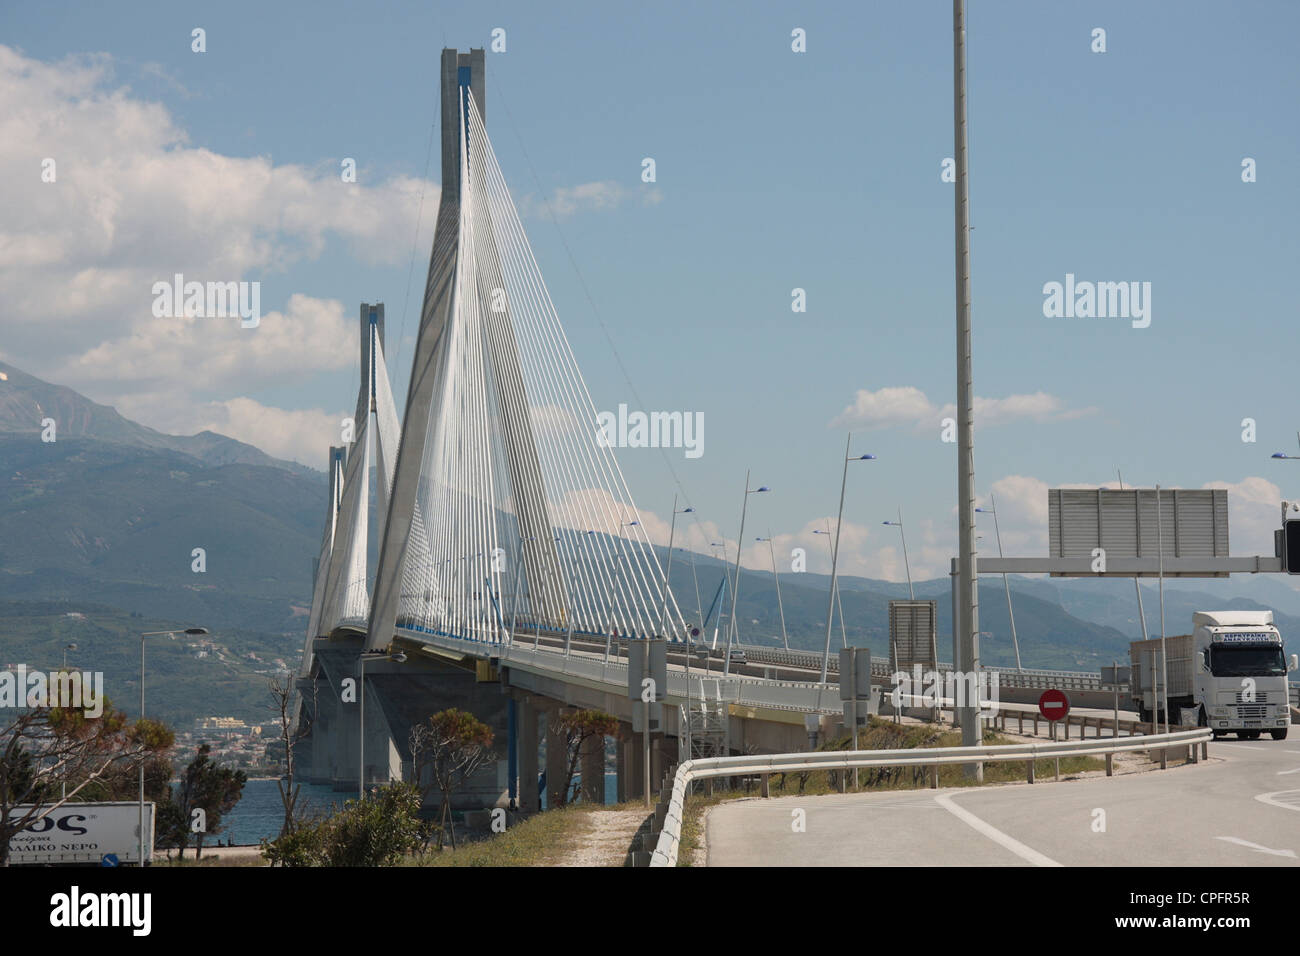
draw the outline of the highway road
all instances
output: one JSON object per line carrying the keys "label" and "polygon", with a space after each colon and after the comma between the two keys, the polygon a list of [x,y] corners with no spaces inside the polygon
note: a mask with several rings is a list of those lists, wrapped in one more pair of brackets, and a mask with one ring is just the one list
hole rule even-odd
{"label": "highway road", "polygon": [[[1210,743],[1210,762],[1136,774],[1024,785],[745,800],[713,807],[707,818],[708,866],[1022,866],[1184,866],[1296,866],[1300,858],[1300,726],[1286,740],[1238,741],[1232,738]],[[805,832],[795,832],[797,810],[804,810]]]}

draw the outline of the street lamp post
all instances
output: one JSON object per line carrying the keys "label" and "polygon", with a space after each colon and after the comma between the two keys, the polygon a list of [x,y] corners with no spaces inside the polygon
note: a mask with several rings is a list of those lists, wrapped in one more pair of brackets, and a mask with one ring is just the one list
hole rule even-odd
{"label": "street lamp post", "polygon": [[[138,866],[143,867],[145,863],[143,834],[144,804],[144,755],[142,751],[139,769],[138,835]],[[145,673],[145,637],[167,635],[174,637],[177,630],[163,630],[159,631],[141,633],[140,656],[140,721],[143,722],[145,711],[144,679]],[[207,629],[202,627],[189,627],[182,632],[191,636],[199,636],[208,634]]]}
{"label": "street lamp post", "polygon": [[877,456],[869,454],[854,457],[849,454],[851,443],[851,433],[846,440],[845,455],[842,472],[842,483],[832,555],[831,591],[828,601],[828,616],[821,679],[823,684],[827,681],[832,622],[836,592],[838,551],[847,477],[847,466],[850,461],[865,460],[874,460]]}
{"label": "street lamp post", "polygon": [[902,542],[903,553],[905,562],[905,568],[909,589],[909,600],[915,600],[915,596],[912,581],[904,528],[900,507],[898,510],[898,521],[885,521],[881,523],[886,526],[895,526],[899,529]]}
{"label": "street lamp post", "polygon": [[[898,521],[887,520],[881,523],[886,526],[896,526],[900,532],[905,563],[905,569],[909,590],[909,600],[915,602],[915,595],[911,576],[903,522],[901,514],[901,507],[898,507]],[[891,651],[893,659],[893,667],[895,672],[899,672],[899,665],[896,647],[891,640]],[[937,668],[937,649],[932,638],[931,655],[934,659],[934,664]],[[900,722],[900,715],[896,709],[895,714],[895,723]]]}
{"label": "street lamp post", "polygon": [[752,494],[767,492],[771,490],[765,485],[753,490],[749,488],[749,471],[747,471],[745,490],[742,505],[742,512],[737,550],[737,558],[732,592],[731,617],[724,659],[723,677],[729,676],[730,654],[732,643],[732,637],[737,631],[736,619],[740,574],[740,562],[743,549],[743,536],[748,496]]}
{"label": "street lamp post", "polygon": [[[1139,613],[1143,641],[1148,640],[1148,634],[1142,595],[1138,575],[1133,577]],[[1120,491],[1124,489],[1121,473],[1117,467],[1117,477]]]}
{"label": "street lamp post", "polygon": [[769,528],[768,536],[755,538],[759,542],[768,542],[772,560],[775,583],[777,593],[783,644],[785,650],[789,651],[788,638],[784,616],[778,569],[774,551],[773,539]]}
{"label": "street lamp post", "polygon": [[[726,587],[731,588],[731,581],[729,569],[729,560],[726,542],[710,542],[711,558],[717,559],[716,551],[720,549],[723,556],[722,561],[724,569],[724,581]],[[710,652],[716,648],[718,633],[723,612],[719,603],[717,618],[715,622],[715,630],[713,639],[710,644]]]}
{"label": "street lamp post", "polygon": [[696,569],[696,564],[694,558],[694,551],[689,549],[682,549],[690,555],[690,561],[695,591],[697,598],[697,616],[699,620],[699,626],[702,631],[704,625],[702,609],[702,604],[698,582],[698,575]]}
{"label": "street lamp post", "polygon": [[[1170,716],[1169,711],[1167,678],[1166,637],[1164,595],[1163,556],[1163,536],[1161,494],[1161,487],[1158,483],[1155,487],[1157,518],[1159,567],[1158,567],[1161,637],[1161,683],[1164,691],[1165,733],[1169,733]],[[1157,698],[1156,705],[1160,704]],[[1158,719],[1158,712],[1155,716]]]}
{"label": "street lamp post", "polygon": [[[1300,460],[1300,456],[1293,456],[1280,452],[1276,452],[1271,455],[1271,459],[1292,460]],[[1300,430],[1297,433],[1297,439],[1299,445],[1300,443]]]}
{"label": "street lamp post", "polygon": [[[1017,673],[1022,671],[1021,661],[1016,630],[1008,577],[1003,571],[1004,586],[1008,608],[1010,628],[1017,664]],[[999,554],[999,558],[1003,558],[1003,551],[1000,536],[1000,529],[996,507],[996,503],[992,491],[990,491],[990,498],[991,508],[976,508],[975,511],[981,513],[991,513],[994,518]]]}
{"label": "street lamp post", "polygon": [[[842,604],[842,597],[836,586],[834,589],[836,609],[838,610],[842,637],[842,646],[847,648],[847,640],[844,614]],[[814,529],[812,533],[815,535],[825,535],[827,539],[828,550],[833,556],[832,537],[829,520],[830,519],[826,519],[826,530]]]}
{"label": "street lamp post", "polygon": [[688,507],[680,511],[676,510],[677,498],[675,494],[674,499],[667,558],[663,584],[663,602],[660,629],[667,637],[667,618],[669,594],[669,585],[673,551],[673,545],[675,533],[675,519],[678,514],[694,513],[694,507]]}
{"label": "street lamp post", "polygon": [[363,652],[358,656],[359,666],[359,703],[360,707],[359,716],[360,737],[359,742],[359,769],[358,802],[362,802],[364,798],[364,773],[365,765],[364,760],[365,738],[365,682],[364,671],[365,663],[369,660],[387,659],[400,664],[406,660],[406,656],[402,651]]}

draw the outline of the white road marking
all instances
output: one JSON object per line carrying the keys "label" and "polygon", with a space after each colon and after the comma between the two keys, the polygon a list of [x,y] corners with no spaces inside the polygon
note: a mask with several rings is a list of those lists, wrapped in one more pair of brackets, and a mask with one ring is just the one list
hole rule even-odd
{"label": "white road marking", "polygon": [[[1254,799],[1265,804],[1300,812],[1300,790],[1288,790],[1256,795]],[[1289,799],[1279,799],[1284,797]]]}
{"label": "white road marking", "polygon": [[1234,837],[1224,836],[1218,836],[1216,839],[1236,844],[1255,851],[1271,855],[1292,858],[1297,858],[1296,852],[1292,850],[1279,850],[1271,849],[1249,841]]}
{"label": "white road marking", "polygon": [[1281,771],[1277,772],[1277,775],[1288,775],[1298,773],[1300,773],[1300,768],[1290,770],[1286,771]]}
{"label": "white road marking", "polygon": [[939,805],[977,831],[1033,865],[1048,867],[1059,867],[1063,865],[1007,835],[960,806],[949,795],[936,795],[935,800]]}

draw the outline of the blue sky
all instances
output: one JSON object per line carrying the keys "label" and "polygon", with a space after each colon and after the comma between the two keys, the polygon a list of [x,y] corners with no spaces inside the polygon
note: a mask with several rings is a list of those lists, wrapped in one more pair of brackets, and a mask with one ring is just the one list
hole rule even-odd
{"label": "blue sky", "polygon": [[[329,423],[351,407],[356,386],[352,330],[358,301],[385,301],[393,385],[403,400],[436,206],[436,185],[425,189],[419,238],[414,232],[431,128],[437,123],[439,49],[489,45],[493,28],[505,29],[507,51],[487,56],[487,127],[597,407],[703,412],[704,456],[628,448],[618,456],[640,507],[666,517],[678,480],[702,521],[697,538],[734,537],[746,467],[774,491],[753,501],[746,540],[771,528],[782,547],[805,545],[815,571],[825,546],[807,532],[835,509],[848,406],[856,451],[880,455],[851,473],[845,524],[853,571],[899,579],[895,532],[878,524],[902,506],[918,572],[938,572],[955,541],[955,446],[939,441],[941,409],[955,397],[952,185],[940,181],[941,161],[952,154],[950,4],[256,3],[23,4],[0,11],[11,95],[42,104],[40,115],[11,115],[0,162],[13,191],[0,200],[9,267],[0,259],[0,288],[11,302],[50,301],[36,333],[29,312],[0,317],[0,356],[172,432],[212,425],[279,454],[323,462]],[[968,17],[975,394],[994,402],[977,422],[976,484],[997,489],[1008,551],[1043,552],[1046,486],[1112,481],[1117,465],[1129,484],[1232,488],[1234,553],[1269,553],[1278,500],[1300,486],[1270,452],[1295,449],[1291,348],[1297,253],[1300,68],[1293,46],[1300,10],[1292,4],[971,2]],[[223,278],[261,280],[263,311],[289,315],[281,341],[266,327],[256,361],[230,355],[223,372],[192,374],[233,339],[169,341],[174,376],[139,372],[154,346],[144,276],[219,264]],[[1044,318],[1042,285],[1070,273],[1082,280],[1151,282],[1152,321]],[[33,170],[51,154],[75,198],[50,205]],[[341,158],[357,159],[358,184],[339,183]],[[243,201],[263,173],[274,201]],[[90,136],[97,117],[128,137]],[[191,52],[192,28],[206,29],[207,53]],[[80,214],[103,227],[59,233]],[[807,30],[807,53],[791,52],[793,28]],[[640,182],[645,156],[656,159],[657,183]],[[793,288],[806,289],[808,312],[791,312]],[[1257,182],[1241,182],[1242,158],[1257,161]],[[1258,442],[1241,442],[1244,417],[1256,419]],[[1095,27],[1106,29],[1106,53],[1090,51]],[[309,341],[343,329],[334,347]],[[440,179],[436,142],[428,180]]]}

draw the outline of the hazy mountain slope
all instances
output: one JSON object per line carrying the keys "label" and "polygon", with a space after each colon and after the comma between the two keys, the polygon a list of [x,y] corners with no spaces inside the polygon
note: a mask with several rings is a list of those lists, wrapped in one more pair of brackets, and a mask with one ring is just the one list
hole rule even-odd
{"label": "hazy mountain slope", "polygon": [[0,383],[0,433],[39,435],[43,418],[55,420],[57,439],[88,438],[146,448],[167,449],[190,455],[210,465],[240,463],[282,468],[303,475],[315,474],[314,470],[303,465],[274,458],[253,446],[211,431],[204,431],[192,436],[168,435],[126,419],[112,408],[94,402],[70,388],[45,382],[1,361],[0,371],[5,377]]}

